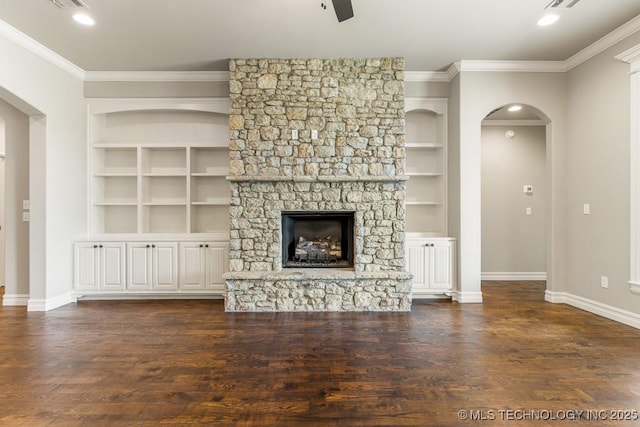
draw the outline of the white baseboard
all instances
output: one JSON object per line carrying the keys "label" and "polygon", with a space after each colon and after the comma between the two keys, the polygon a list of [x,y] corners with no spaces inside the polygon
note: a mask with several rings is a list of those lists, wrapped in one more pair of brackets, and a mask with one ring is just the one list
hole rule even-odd
{"label": "white baseboard", "polygon": [[5,306],[27,306],[29,299],[29,294],[6,294],[3,296],[2,305]]}
{"label": "white baseboard", "polygon": [[575,295],[564,292],[556,292],[545,290],[545,300],[552,303],[564,303],[600,316],[640,329],[640,314],[638,314],[624,310],[595,301]]}
{"label": "white baseboard", "polygon": [[108,293],[88,293],[74,292],[72,295],[74,302],[80,301],[129,300],[198,300],[211,299],[213,300],[224,299],[224,294],[220,293],[213,294],[213,293],[157,293],[138,293],[118,293],[114,292]]}
{"label": "white baseboard", "polygon": [[453,300],[459,303],[483,303],[482,292],[467,292],[455,291],[451,293]]}
{"label": "white baseboard", "polygon": [[75,300],[72,296],[71,292],[55,297],[44,299],[29,299],[27,307],[27,311],[49,311],[74,302]]}
{"label": "white baseboard", "polygon": [[481,280],[502,281],[534,280],[537,281],[547,281],[547,276],[546,272],[481,272]]}

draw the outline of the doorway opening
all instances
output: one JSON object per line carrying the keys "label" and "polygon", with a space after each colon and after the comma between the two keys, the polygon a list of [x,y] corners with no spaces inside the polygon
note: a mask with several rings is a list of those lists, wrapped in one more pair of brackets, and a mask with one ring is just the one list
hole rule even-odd
{"label": "doorway opening", "polygon": [[547,272],[547,230],[546,225],[548,208],[547,167],[547,120],[536,108],[526,105],[520,105],[520,110],[510,111],[514,103],[497,108],[489,113],[482,122],[481,135],[482,152],[481,165],[481,280],[546,280]]}

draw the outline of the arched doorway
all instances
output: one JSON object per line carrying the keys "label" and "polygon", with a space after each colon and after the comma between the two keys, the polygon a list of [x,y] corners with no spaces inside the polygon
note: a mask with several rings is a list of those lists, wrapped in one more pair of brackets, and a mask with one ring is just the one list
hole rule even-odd
{"label": "arched doorway", "polygon": [[482,122],[481,139],[482,149],[481,182],[481,214],[482,280],[546,280],[546,251],[547,245],[546,226],[548,192],[546,174],[546,127],[548,120],[535,108],[522,104],[507,104],[492,110]]}

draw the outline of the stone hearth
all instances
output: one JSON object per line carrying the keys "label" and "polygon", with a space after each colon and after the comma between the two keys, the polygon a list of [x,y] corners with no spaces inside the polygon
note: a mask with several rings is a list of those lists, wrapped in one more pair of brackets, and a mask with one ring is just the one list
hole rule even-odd
{"label": "stone hearth", "polygon": [[[227,292],[225,306],[228,311],[396,310],[409,310],[411,303],[411,276],[405,270],[404,236],[405,232],[405,177],[403,60],[398,58],[373,59],[239,59],[230,61],[231,81],[230,149],[231,221],[230,271],[226,277]],[[353,212],[353,269],[282,269],[282,212],[309,212]]]}

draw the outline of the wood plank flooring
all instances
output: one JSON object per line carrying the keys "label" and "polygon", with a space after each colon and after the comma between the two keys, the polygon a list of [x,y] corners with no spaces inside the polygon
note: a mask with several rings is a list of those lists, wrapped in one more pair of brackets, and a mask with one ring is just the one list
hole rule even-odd
{"label": "wood plank flooring", "polygon": [[[556,426],[572,424],[562,420],[572,410],[640,410],[640,331],[568,306],[550,304],[543,301],[544,282],[484,282],[484,305],[462,305],[445,301],[414,301],[411,313],[224,313],[222,301],[144,301],[82,302],[45,313],[26,312],[24,308],[4,307],[0,309],[0,426],[8,426],[344,426],[447,426],[508,425]],[[640,421],[586,421],[583,413],[579,424],[639,426]]]}

